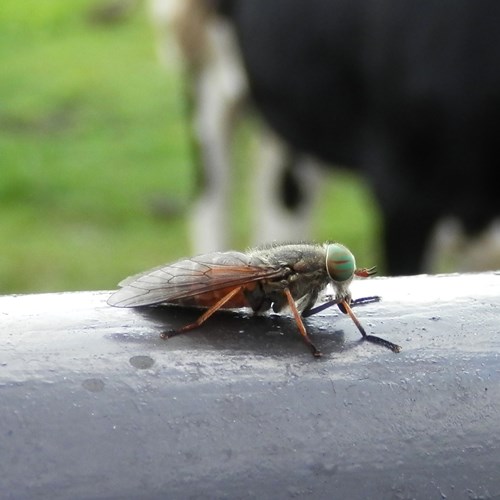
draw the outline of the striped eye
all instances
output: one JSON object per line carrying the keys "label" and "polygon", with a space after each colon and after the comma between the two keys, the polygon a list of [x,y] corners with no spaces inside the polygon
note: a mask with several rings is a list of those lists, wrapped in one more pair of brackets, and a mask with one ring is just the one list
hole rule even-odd
{"label": "striped eye", "polygon": [[338,243],[329,244],[326,249],[326,265],[327,271],[331,279],[337,282],[347,281],[353,277],[356,266],[354,255],[344,246]]}

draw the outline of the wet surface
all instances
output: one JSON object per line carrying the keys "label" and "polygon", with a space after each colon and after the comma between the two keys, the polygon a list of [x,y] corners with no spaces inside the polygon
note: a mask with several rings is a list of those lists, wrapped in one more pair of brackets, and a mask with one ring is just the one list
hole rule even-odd
{"label": "wet surface", "polygon": [[352,285],[354,298],[381,294],[383,301],[354,308],[357,316],[368,332],[403,346],[399,354],[360,340],[359,332],[349,318],[334,307],[304,320],[312,339],[324,354],[316,360],[301,340],[290,315],[254,317],[244,311],[218,313],[200,329],[165,341],[158,334],[195,320],[199,312],[172,307],[149,310],[118,309],[107,306],[108,291],[0,297],[0,428],[2,455],[1,491],[11,493],[7,498],[162,498],[166,493],[171,498],[332,498],[332,492],[343,498],[496,498],[500,497],[500,274],[488,274],[360,280]]}

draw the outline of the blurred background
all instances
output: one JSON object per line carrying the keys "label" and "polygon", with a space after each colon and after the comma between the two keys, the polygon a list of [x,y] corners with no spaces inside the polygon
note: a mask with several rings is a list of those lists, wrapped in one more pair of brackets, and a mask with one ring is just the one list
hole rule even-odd
{"label": "blurred background", "polygon": [[[188,213],[196,192],[196,179],[181,65],[173,60],[171,65],[160,65],[148,4],[142,1],[50,0],[2,0],[0,7],[0,52],[2,64],[0,77],[0,293],[9,293],[109,289],[125,276],[190,254]],[[361,266],[383,265],[378,239],[380,217],[369,189],[353,173],[337,172],[323,183],[314,211],[312,234],[316,241],[337,240],[349,245]],[[241,250],[248,246],[252,207],[245,188],[251,180],[252,170],[247,168],[254,153],[251,122],[238,129],[238,147],[235,152],[236,179],[233,187],[232,236],[231,248]]]}

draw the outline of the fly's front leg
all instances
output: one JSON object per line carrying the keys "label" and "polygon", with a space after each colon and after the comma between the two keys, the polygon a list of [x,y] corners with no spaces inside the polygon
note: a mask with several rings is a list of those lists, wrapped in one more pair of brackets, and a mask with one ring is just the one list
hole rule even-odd
{"label": "fly's front leg", "polygon": [[242,287],[237,287],[227,294],[206,311],[194,322],[184,326],[179,329],[172,330],[163,332],[160,335],[162,339],[168,339],[179,334],[189,331],[196,328],[200,326],[211,316],[233,297],[241,291]]}
{"label": "fly's front leg", "polygon": [[[323,311],[332,306],[337,305],[341,311],[345,314],[347,314],[347,312],[343,306],[342,301],[337,299],[332,299],[316,307],[307,309],[302,312],[302,317],[308,317]],[[369,297],[365,297],[354,300],[350,303],[351,307],[373,303],[381,301],[381,296],[371,296]]]}
{"label": "fly's front leg", "polygon": [[351,307],[373,303],[380,302],[381,300],[381,296],[371,296],[367,297],[363,297],[356,299],[352,300],[351,304]]}
{"label": "fly's front leg", "polygon": [[[357,306],[369,304],[378,302],[382,301],[380,296],[371,296],[367,297],[364,297],[353,300],[349,303],[351,308]],[[338,304],[339,310],[345,314],[349,314],[343,305],[342,301],[341,300]]]}
{"label": "fly's front leg", "polygon": [[312,308],[306,309],[302,312],[302,317],[308,317],[318,313],[336,304],[339,304],[339,300],[335,299],[332,299],[318,306]]}
{"label": "fly's front leg", "polygon": [[363,339],[367,341],[381,345],[391,350],[396,353],[401,352],[401,346],[395,344],[382,338],[372,335],[368,335],[363,327],[357,318],[352,311],[347,301],[343,300],[342,305],[345,309],[347,313],[351,318],[362,335]]}

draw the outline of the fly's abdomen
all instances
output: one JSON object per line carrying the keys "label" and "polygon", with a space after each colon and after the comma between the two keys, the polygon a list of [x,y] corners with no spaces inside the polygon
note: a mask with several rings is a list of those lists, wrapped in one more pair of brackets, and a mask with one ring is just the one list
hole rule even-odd
{"label": "fly's abdomen", "polygon": [[[236,288],[234,287],[228,287],[217,290],[214,290],[195,295],[182,298],[171,301],[171,303],[184,306],[210,308],[225,297]],[[242,289],[221,306],[221,309],[232,309],[248,307],[253,307],[253,292],[257,287],[257,283],[250,283],[240,288]]]}

